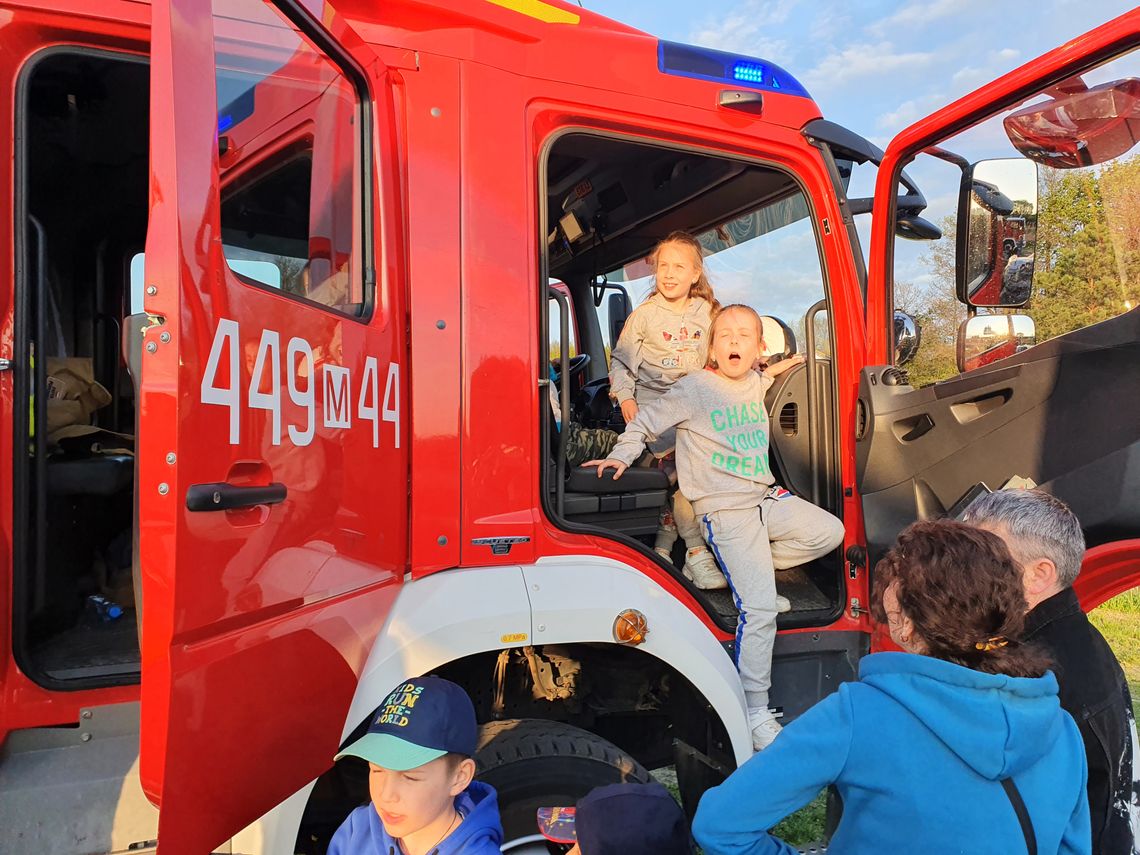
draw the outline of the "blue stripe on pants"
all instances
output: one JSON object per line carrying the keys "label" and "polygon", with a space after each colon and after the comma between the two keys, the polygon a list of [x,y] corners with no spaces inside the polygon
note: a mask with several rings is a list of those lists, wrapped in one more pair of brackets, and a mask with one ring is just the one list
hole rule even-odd
{"label": "blue stripe on pants", "polygon": [[738,624],[734,643],[733,658],[734,664],[739,672],[739,662],[742,645],[742,637],[747,618],[740,598],[733,583],[732,577],[715,541],[711,524],[708,515],[702,516],[706,529],[706,539],[713,552],[715,558],[728,583],[736,607],[738,611]]}

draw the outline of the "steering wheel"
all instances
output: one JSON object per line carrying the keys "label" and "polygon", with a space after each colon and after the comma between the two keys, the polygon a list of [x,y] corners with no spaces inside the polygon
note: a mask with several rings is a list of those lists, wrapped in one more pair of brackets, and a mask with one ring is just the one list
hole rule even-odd
{"label": "steering wheel", "polygon": [[[569,360],[567,372],[571,380],[577,378],[585,369],[589,365],[591,358],[588,353],[580,353]],[[558,368],[559,363],[555,363],[554,376],[554,382],[560,386],[562,378]]]}

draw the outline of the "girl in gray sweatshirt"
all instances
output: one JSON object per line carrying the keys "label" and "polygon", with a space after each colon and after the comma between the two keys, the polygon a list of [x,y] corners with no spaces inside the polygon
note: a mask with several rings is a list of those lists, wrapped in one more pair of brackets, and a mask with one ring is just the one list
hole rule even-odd
{"label": "girl in gray sweatshirt", "polygon": [[777,375],[803,362],[801,355],[778,363],[758,374],[754,369],[763,345],[760,316],[750,306],[734,305],[723,309],[710,329],[710,368],[683,376],[662,396],[639,409],[608,458],[583,464],[597,467],[599,477],[611,467],[616,480],[641,454],[646,444],[675,430],[679,483],[701,520],[704,536],[721,566],[739,611],[735,655],[747,702],[754,746],[758,751],[774,741],[781,728],[767,707],[777,612],[791,607],[785,599],[778,609],[774,570],[797,566],[829,553],[843,542],[844,524],[831,514],[775,485],[768,463],[769,430],[763,395]]}
{"label": "girl in gray sweatshirt", "polygon": [[[719,307],[705,272],[701,246],[694,236],[678,230],[659,243],[652,254],[654,266],[654,292],[629,317],[611,354],[610,395],[619,404],[626,423],[632,421],[641,406],[661,398],[682,376],[703,369],[707,359],[709,326]],[[695,514],[682,489],[674,494],[672,512],[666,507],[662,514],[654,549],[669,562],[673,545],[679,534],[685,541],[687,550],[682,572],[699,587],[706,589],[724,588],[727,584],[704,542]],[[675,435],[671,430],[649,442],[649,450],[660,459],[674,451]]]}

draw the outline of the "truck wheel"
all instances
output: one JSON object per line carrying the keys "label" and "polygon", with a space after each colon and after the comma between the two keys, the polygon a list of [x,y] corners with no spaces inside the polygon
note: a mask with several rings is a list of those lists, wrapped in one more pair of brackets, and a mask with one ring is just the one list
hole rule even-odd
{"label": "truck wheel", "polygon": [[517,719],[489,723],[482,727],[477,756],[478,778],[496,788],[504,832],[503,852],[513,855],[545,855],[549,851],[536,826],[536,808],[544,806],[571,806],[594,787],[619,782],[645,783],[651,780],[649,773],[633,758],[609,742],[584,730],[562,723],[536,719]]}

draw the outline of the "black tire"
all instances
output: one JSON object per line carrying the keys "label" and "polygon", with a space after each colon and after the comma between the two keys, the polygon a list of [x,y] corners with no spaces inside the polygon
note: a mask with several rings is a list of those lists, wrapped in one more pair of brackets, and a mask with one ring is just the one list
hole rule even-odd
{"label": "black tire", "polygon": [[517,719],[489,723],[482,727],[477,756],[478,778],[497,790],[505,844],[537,835],[536,808],[543,806],[570,806],[595,787],[618,782],[646,783],[651,779],[649,773],[632,757],[601,737],[567,724],[537,719]]}

